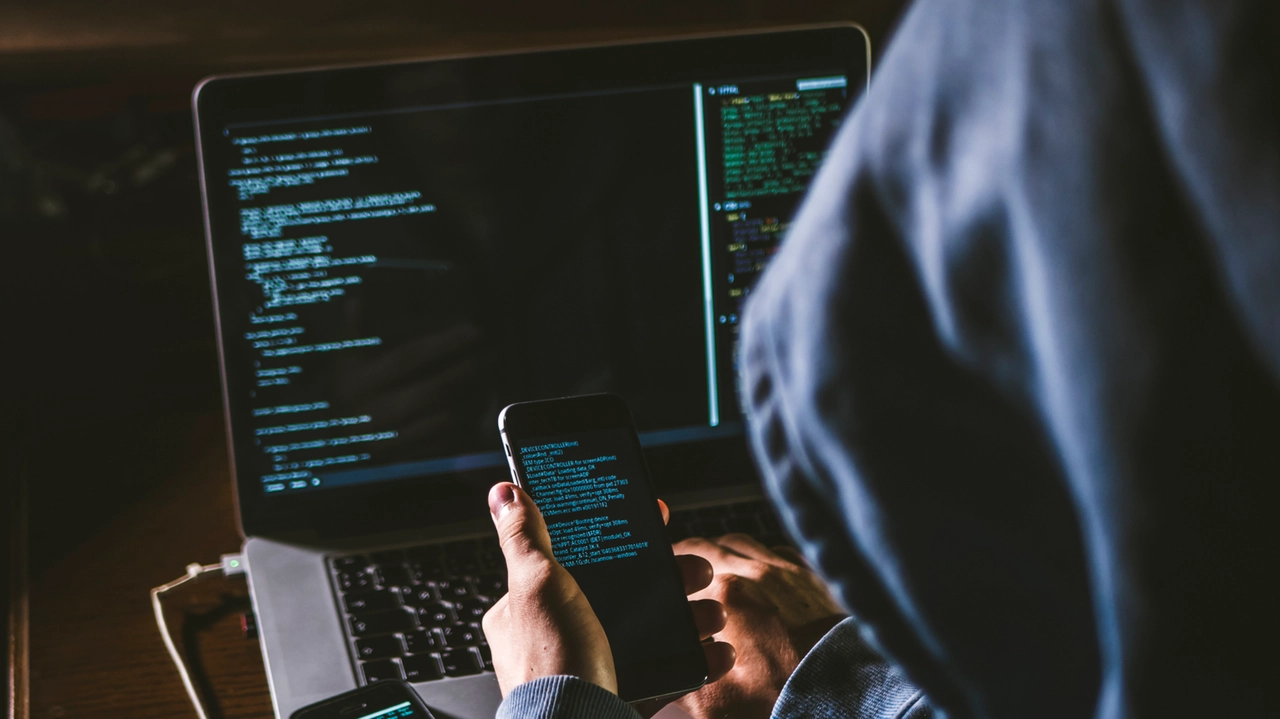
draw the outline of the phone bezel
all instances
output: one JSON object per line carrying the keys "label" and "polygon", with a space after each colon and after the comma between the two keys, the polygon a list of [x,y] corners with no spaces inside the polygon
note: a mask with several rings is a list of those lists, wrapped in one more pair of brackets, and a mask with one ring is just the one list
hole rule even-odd
{"label": "phone bezel", "polygon": [[[537,438],[584,431],[622,429],[629,433],[642,479],[653,492],[654,483],[629,410],[624,400],[615,394],[590,395],[512,404],[502,410],[499,416],[499,428],[514,482],[523,489],[526,485],[514,459],[512,447],[518,444],[516,437]],[[686,610],[687,619],[692,635],[689,651],[639,663],[621,663],[615,658],[619,697],[631,703],[693,691],[707,682],[709,672],[691,611]],[[679,585],[683,583],[673,550],[668,543],[669,567]],[[664,525],[658,505],[653,503],[651,521]]]}
{"label": "phone bezel", "polygon": [[[433,715],[409,684],[401,680],[386,680],[364,686],[298,709],[290,715],[290,719],[352,719],[379,711],[383,711],[407,701],[427,719],[435,719]],[[385,701],[373,701],[382,694],[394,695]],[[364,701],[363,705],[357,708],[355,701]],[[364,711],[357,715],[352,709]]]}

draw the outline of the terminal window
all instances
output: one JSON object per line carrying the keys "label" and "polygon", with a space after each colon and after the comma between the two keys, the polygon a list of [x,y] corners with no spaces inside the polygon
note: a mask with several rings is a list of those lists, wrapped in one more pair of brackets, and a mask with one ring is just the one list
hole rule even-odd
{"label": "terminal window", "polygon": [[246,123],[225,128],[223,157],[211,165],[223,177],[215,241],[220,312],[239,470],[258,479],[269,495],[506,464],[493,424],[499,409],[511,402],[610,390],[627,399],[643,437],[702,437],[697,432],[738,420],[734,394],[736,327],[749,288],[772,256],[848,102],[843,77],[815,75],[647,88],[621,88],[577,95],[372,112],[368,116]]}

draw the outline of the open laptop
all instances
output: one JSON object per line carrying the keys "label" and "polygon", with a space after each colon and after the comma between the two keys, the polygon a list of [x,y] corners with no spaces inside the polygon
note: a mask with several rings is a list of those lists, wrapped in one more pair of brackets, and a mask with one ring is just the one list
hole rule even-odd
{"label": "open laptop", "polygon": [[656,42],[219,78],[202,82],[194,99],[230,452],[248,575],[276,715],[285,718],[301,706],[375,680],[406,677],[441,718],[489,719],[501,700],[478,619],[505,590],[505,571],[485,504],[487,488],[509,476],[495,421],[509,402],[608,391],[622,395],[632,408],[659,492],[675,508],[671,538],[744,530],[769,542],[783,541],[776,521],[765,507],[749,460],[736,391],[737,321],[753,283],[775,252],[837,126],[869,80],[869,44],[861,27],[840,25]]}

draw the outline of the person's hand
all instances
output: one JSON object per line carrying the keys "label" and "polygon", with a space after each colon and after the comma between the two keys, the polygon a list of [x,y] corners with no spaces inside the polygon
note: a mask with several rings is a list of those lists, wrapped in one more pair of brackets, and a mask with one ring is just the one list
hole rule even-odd
{"label": "person's hand", "polygon": [[785,546],[771,550],[744,534],[731,534],[716,539],[690,538],[675,545],[676,553],[701,556],[710,562],[716,574],[712,584],[694,597],[721,601],[729,615],[727,625],[715,638],[729,643],[737,649],[737,663],[724,678],[680,699],[678,704],[695,719],[730,717],[742,719],[768,718],[784,684],[817,641],[846,615],[823,582],[794,549]]}
{"label": "person's hand", "polygon": [[[532,679],[556,675],[573,675],[617,693],[615,669],[608,641],[597,618],[575,580],[553,557],[550,540],[543,518],[529,496],[513,484],[500,482],[490,490],[489,503],[507,565],[509,591],[483,617],[484,632],[490,643],[496,675],[504,696],[517,686]],[[701,638],[707,638],[725,627],[725,609],[714,600],[704,599],[690,603]],[[712,580],[712,567],[699,557],[677,557],[688,594],[706,588]],[[726,674],[733,665],[733,647],[721,642],[704,644],[712,681]],[[644,713],[656,712],[661,705],[649,704],[639,708]],[[668,513],[663,505],[664,520]]]}

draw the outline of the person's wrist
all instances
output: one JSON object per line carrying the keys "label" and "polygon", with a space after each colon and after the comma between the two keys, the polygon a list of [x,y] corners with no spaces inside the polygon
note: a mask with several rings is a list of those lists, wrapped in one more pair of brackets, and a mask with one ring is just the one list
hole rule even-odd
{"label": "person's wrist", "polygon": [[796,648],[801,657],[805,656],[818,642],[838,624],[849,617],[844,614],[835,614],[818,619],[802,626],[794,635]]}

